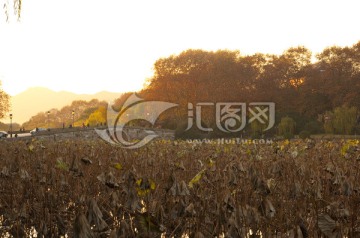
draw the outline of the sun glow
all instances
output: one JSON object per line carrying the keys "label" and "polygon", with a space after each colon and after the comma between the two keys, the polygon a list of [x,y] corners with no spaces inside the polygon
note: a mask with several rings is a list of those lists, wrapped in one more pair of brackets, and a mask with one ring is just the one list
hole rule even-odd
{"label": "sun glow", "polygon": [[[104,3],[83,0],[74,2],[69,0],[57,1],[36,0],[23,2],[21,23],[17,23],[12,18],[9,23],[0,20],[0,78],[6,91],[13,95],[30,87],[41,86],[56,90],[65,90],[80,93],[92,93],[103,90],[112,91],[132,91],[141,89],[147,78],[151,77],[154,62],[161,57],[166,57],[190,48],[198,48],[208,50],[228,49],[232,50],[239,49],[242,54],[252,54],[258,52],[280,54],[285,50],[293,46],[303,45],[315,53],[322,51],[325,47],[336,45],[351,45],[360,40],[360,32],[356,31],[360,16],[357,12],[357,2],[348,0],[342,1],[304,1],[292,2],[283,0],[247,2],[229,1],[221,3],[217,1],[199,1],[193,2],[188,0],[172,2],[161,0],[133,2],[108,1]],[[5,14],[1,10],[0,18]]]}

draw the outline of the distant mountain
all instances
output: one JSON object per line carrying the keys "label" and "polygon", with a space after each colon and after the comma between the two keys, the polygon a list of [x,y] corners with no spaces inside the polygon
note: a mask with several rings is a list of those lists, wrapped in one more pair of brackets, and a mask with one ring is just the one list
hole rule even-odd
{"label": "distant mountain", "polygon": [[27,90],[23,92],[11,97],[12,110],[13,118],[13,122],[21,124],[28,120],[33,116],[40,112],[43,112],[55,108],[59,109],[67,105],[71,104],[72,101],[77,100],[87,100],[95,99],[107,101],[112,101],[120,97],[122,93],[115,93],[103,91],[95,94],[77,94],[65,91],[61,91],[57,92],[46,88],[40,87],[34,87]]}

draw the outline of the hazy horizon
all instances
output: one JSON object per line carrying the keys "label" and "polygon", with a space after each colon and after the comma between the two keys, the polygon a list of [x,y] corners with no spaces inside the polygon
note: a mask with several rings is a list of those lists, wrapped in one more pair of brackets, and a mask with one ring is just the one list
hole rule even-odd
{"label": "hazy horizon", "polygon": [[[92,94],[79,94],[64,90],[56,91],[43,87],[32,87],[16,95],[11,97],[10,101],[12,105],[12,110],[10,111],[13,115],[13,122],[21,124],[28,120],[33,116],[34,116],[38,113],[47,111],[53,109],[60,109],[65,106],[70,105],[73,101],[78,100],[83,100],[88,101],[92,99],[96,99],[107,102],[112,101],[120,97],[123,92],[114,92],[102,91]],[[4,123],[8,123],[10,118],[6,117],[0,120],[0,121]]]}
{"label": "hazy horizon", "polygon": [[30,90],[36,90],[40,89],[49,90],[57,93],[66,92],[81,95],[93,95],[105,92],[106,93],[117,93],[121,94],[126,92],[124,91],[119,91],[101,90],[96,91],[96,89],[94,92],[90,91],[91,92],[82,93],[76,90],[70,91],[72,90],[68,90],[58,89],[60,90],[49,88],[50,87],[38,86],[34,85],[36,86],[31,86],[15,94],[13,94],[6,92],[12,97],[13,97],[26,92]]}

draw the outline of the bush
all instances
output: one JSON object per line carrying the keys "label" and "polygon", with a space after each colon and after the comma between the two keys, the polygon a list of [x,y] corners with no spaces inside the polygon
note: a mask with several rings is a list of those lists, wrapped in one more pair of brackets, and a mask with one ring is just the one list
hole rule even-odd
{"label": "bush", "polygon": [[304,139],[302,140],[310,138],[311,134],[309,131],[305,130],[301,131],[299,134],[299,138]]}
{"label": "bush", "polygon": [[326,133],[344,134],[348,135],[352,134],[356,132],[356,127],[358,122],[357,115],[358,112],[356,107],[352,107],[342,106],[343,107],[339,107],[335,108],[333,112],[326,112],[325,115],[328,119],[324,121],[324,128]]}
{"label": "bush", "polygon": [[285,139],[287,136],[291,136],[291,139],[295,133],[296,123],[292,118],[288,117],[283,117],[281,120],[281,121],[278,126],[278,131],[279,135],[284,136]]}
{"label": "bush", "polygon": [[262,124],[261,123],[257,121],[253,121],[250,125],[251,133],[251,138],[254,139],[259,139],[261,138],[266,127],[266,125]]}
{"label": "bush", "polygon": [[306,123],[303,129],[304,131],[308,131],[311,134],[319,134],[323,132],[324,130],[322,123],[318,121],[309,121],[311,122]]}
{"label": "bush", "polygon": [[283,135],[284,139],[289,139],[287,140],[294,138],[294,134],[289,132],[285,132]]}

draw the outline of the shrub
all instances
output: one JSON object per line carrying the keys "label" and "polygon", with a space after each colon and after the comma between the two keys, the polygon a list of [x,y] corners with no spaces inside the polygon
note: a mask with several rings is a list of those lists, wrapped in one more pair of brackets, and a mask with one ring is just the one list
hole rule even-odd
{"label": "shrub", "polygon": [[262,137],[264,129],[266,128],[266,125],[262,124],[258,121],[254,121],[250,124],[251,134],[252,139],[258,139]]}
{"label": "shrub", "polygon": [[358,112],[356,107],[352,107],[342,106],[343,107],[339,107],[335,108],[333,112],[326,112],[325,115],[326,118],[324,124],[324,128],[326,133],[345,134],[349,135],[354,133],[355,131],[356,133],[356,128],[358,121],[357,116]]}
{"label": "shrub", "polygon": [[283,139],[289,139],[287,140],[294,138],[294,134],[289,132],[285,132],[282,136],[285,138]]}
{"label": "shrub", "polygon": [[311,134],[309,131],[305,130],[301,131],[299,134],[299,138],[304,139],[302,140],[310,138]]}
{"label": "shrub", "polygon": [[311,121],[307,123],[306,123],[303,129],[304,131],[308,131],[311,134],[317,134],[322,133],[324,129],[322,123],[318,121]]}
{"label": "shrub", "polygon": [[288,117],[283,117],[281,120],[281,121],[278,126],[278,131],[279,135],[286,137],[292,136],[291,137],[292,139],[295,132],[296,124],[296,123],[292,118]]}

